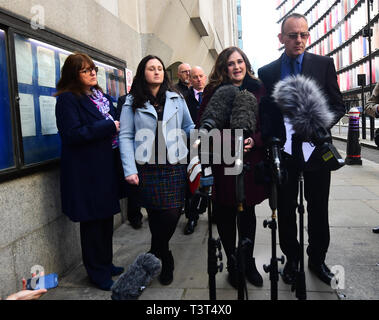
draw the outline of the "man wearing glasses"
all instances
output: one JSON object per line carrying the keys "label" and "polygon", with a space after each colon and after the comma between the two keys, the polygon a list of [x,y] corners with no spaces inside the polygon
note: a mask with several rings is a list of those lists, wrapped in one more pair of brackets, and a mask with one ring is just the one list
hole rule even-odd
{"label": "man wearing glasses", "polygon": [[[271,96],[274,85],[288,76],[300,74],[314,79],[323,91],[328,101],[330,109],[335,115],[333,126],[346,112],[338,85],[336,72],[332,58],[317,55],[305,52],[307,42],[309,37],[308,24],[305,16],[295,13],[288,16],[282,23],[281,32],[278,36],[280,41],[285,46],[285,51],[279,59],[259,69],[258,73],[259,77],[263,82],[267,91],[267,96]],[[333,275],[325,263],[326,255],[330,240],[328,217],[328,205],[331,174],[329,170],[323,168],[310,172],[304,172],[305,188],[305,198],[307,202],[309,244],[307,248],[308,260],[308,267],[320,280],[330,285]],[[297,239],[296,214],[298,191],[298,183],[299,169],[291,155],[283,152],[283,162],[288,174],[287,182],[278,189],[278,216],[280,248],[286,256],[287,262],[281,274],[284,282],[293,285],[298,267],[301,248]],[[278,107],[271,104],[261,108],[262,124],[262,134],[269,136],[277,136],[284,145],[286,141],[286,126],[281,113]],[[293,138],[288,134],[287,139]]]}
{"label": "man wearing glasses", "polygon": [[189,92],[190,82],[190,75],[191,67],[188,63],[183,63],[178,66],[178,76],[179,80],[177,84],[176,85],[176,89],[178,89],[181,94],[186,98]]}

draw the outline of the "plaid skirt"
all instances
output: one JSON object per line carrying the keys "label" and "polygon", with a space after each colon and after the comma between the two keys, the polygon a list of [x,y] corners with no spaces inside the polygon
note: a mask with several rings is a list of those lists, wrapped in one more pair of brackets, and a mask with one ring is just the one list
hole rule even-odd
{"label": "plaid skirt", "polygon": [[186,165],[147,165],[138,165],[138,174],[140,183],[139,192],[139,199],[142,207],[149,209],[170,209],[179,208],[184,205],[185,189],[187,181],[186,170]]}

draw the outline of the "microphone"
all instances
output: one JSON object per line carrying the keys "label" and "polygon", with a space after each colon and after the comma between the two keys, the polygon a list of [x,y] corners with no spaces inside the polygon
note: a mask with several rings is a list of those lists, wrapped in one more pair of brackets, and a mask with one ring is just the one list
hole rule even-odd
{"label": "microphone", "polygon": [[230,118],[232,111],[233,102],[239,90],[236,86],[230,85],[225,85],[216,90],[216,91],[213,95],[203,113],[200,122],[200,130],[205,129],[209,131],[214,128],[221,129],[225,128],[229,126]]}
{"label": "microphone", "polygon": [[153,278],[159,275],[161,271],[161,263],[159,259],[150,253],[145,253],[139,255],[135,260],[129,267],[127,271],[121,275],[113,285],[111,289],[112,289],[112,300],[136,300],[142,293],[145,288],[151,282]]}
{"label": "microphone", "polygon": [[199,131],[204,130],[209,131],[214,128],[221,129],[227,128],[236,129],[242,129],[247,133],[254,133],[256,130],[258,111],[258,104],[254,95],[247,90],[240,91],[236,86],[230,85],[226,85],[221,87],[214,93],[203,114],[200,121],[200,127]]}
{"label": "microphone", "polygon": [[231,129],[243,129],[245,135],[249,135],[255,133],[257,125],[258,109],[258,105],[256,97],[252,93],[247,90],[243,90],[238,92],[235,97],[233,104],[231,115],[230,125]]}
{"label": "microphone", "polygon": [[304,168],[304,156],[302,150],[302,142],[309,142],[314,144],[316,148],[312,153],[307,163],[306,170],[314,170],[325,166],[331,171],[336,170],[344,166],[344,162],[337,150],[331,143],[331,136],[328,130],[333,124],[335,116],[333,112],[329,109],[327,99],[315,80],[301,75],[292,76],[278,82],[274,87],[272,96],[282,112],[283,116],[287,118],[294,131],[292,138],[292,148],[294,156],[300,166]]}
{"label": "microphone", "polygon": [[313,142],[320,131],[325,133],[326,129],[331,127],[335,116],[333,112],[329,109],[327,100],[324,94],[315,80],[301,75],[292,76],[278,82],[274,87],[272,96],[282,112],[283,116],[287,118],[292,126],[295,133],[298,136],[304,141]]}

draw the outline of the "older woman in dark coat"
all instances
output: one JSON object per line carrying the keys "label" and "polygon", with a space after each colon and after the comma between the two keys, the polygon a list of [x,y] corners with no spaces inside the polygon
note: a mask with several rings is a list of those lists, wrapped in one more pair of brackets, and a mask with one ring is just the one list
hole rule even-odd
{"label": "older woman in dark coat", "polygon": [[113,266],[112,259],[113,215],[120,212],[117,172],[118,143],[116,138],[119,131],[119,122],[114,120],[115,110],[109,96],[103,94],[101,89],[97,84],[97,69],[89,56],[85,54],[75,53],[68,57],[62,69],[62,76],[57,85],[56,121],[62,143],[61,158],[61,189],[62,211],[74,222],[80,222],[80,230],[83,262],[91,281],[101,289],[109,290],[113,283],[112,276],[122,273],[123,268]]}
{"label": "older woman in dark coat", "polygon": [[[254,285],[260,287],[263,285],[263,280],[256,267],[253,255],[255,237],[256,225],[255,205],[260,203],[267,198],[267,191],[263,185],[256,184],[254,180],[254,169],[255,165],[263,160],[264,154],[263,143],[261,139],[260,126],[258,121],[256,131],[252,136],[245,140],[245,146],[244,163],[250,163],[251,169],[245,173],[244,179],[245,185],[245,213],[240,222],[242,238],[248,237],[250,242],[245,258],[245,273],[248,280]],[[224,175],[225,164],[212,166],[215,185],[214,191],[215,215],[218,230],[227,258],[228,280],[233,287],[237,288],[237,277],[235,249],[236,229],[237,200],[236,198],[235,175]],[[242,50],[236,47],[230,47],[221,52],[216,61],[215,65],[209,78],[210,80],[204,91],[202,104],[198,117],[198,124],[207,105],[216,91],[222,86],[231,84],[238,87],[241,90],[247,90],[253,93],[259,103],[260,98],[264,95],[264,88],[261,82],[251,74],[251,66],[249,60]]]}

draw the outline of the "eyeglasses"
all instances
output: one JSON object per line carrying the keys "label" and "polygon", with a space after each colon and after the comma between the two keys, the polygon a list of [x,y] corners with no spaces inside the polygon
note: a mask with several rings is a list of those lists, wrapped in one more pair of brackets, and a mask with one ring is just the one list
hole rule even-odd
{"label": "eyeglasses", "polygon": [[185,71],[180,71],[180,73],[185,73],[190,74],[190,70],[183,70]]}
{"label": "eyeglasses", "polygon": [[93,72],[91,71],[95,71],[97,74],[98,70],[98,67],[89,67],[91,68],[84,69],[78,72],[80,73],[84,73],[86,76],[89,72],[89,74]]}
{"label": "eyeglasses", "polygon": [[300,33],[290,33],[286,34],[290,39],[295,40],[297,39],[300,34],[300,36],[302,39],[306,39],[310,36],[309,32],[302,32]]}

